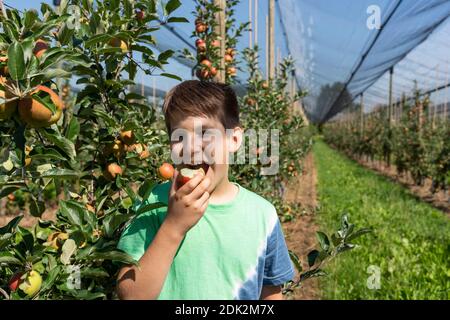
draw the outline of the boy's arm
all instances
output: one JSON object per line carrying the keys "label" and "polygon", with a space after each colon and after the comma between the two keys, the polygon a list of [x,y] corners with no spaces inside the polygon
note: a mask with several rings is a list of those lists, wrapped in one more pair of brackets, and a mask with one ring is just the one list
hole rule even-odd
{"label": "boy's arm", "polygon": [[271,234],[268,239],[264,269],[263,284],[260,296],[260,299],[267,300],[283,300],[282,291],[282,284],[290,280],[294,277],[294,269],[288,251],[279,219],[276,217],[277,221]]}
{"label": "boy's arm", "polygon": [[135,300],[148,299],[152,300],[157,298],[163,286],[166,277],[176,252],[183,238],[182,236],[173,231],[169,225],[163,222],[156,235],[144,254],[139,261],[139,267],[133,266],[126,266],[121,269],[118,276],[118,281],[117,292],[120,299],[131,299]]}
{"label": "boy's arm", "polygon": [[166,277],[178,248],[187,231],[195,225],[203,215],[208,205],[209,195],[207,191],[210,183],[210,179],[201,175],[196,176],[183,186],[175,191],[178,172],[175,171],[172,184],[169,195],[169,199],[167,215],[164,221],[161,225],[153,240],[139,261],[139,267],[133,266],[126,266],[121,269],[118,276],[117,289],[117,293],[120,299],[156,299],[159,295],[161,291]]}
{"label": "boy's arm", "polygon": [[260,300],[283,300],[282,289],[281,291],[281,286],[277,285],[279,286],[264,285],[262,288],[261,294],[260,296]]}

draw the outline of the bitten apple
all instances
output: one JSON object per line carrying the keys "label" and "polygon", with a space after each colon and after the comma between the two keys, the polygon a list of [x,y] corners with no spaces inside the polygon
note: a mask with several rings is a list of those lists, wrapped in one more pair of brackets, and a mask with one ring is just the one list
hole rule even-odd
{"label": "bitten apple", "polygon": [[189,181],[197,174],[205,175],[205,172],[203,168],[196,169],[186,168],[182,168],[180,171],[179,179],[180,185],[181,186],[188,182]]}

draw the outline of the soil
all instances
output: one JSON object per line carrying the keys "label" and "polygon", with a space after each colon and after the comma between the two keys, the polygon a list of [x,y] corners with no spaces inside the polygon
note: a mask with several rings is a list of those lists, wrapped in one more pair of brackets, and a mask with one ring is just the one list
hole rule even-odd
{"label": "soil", "polygon": [[[4,226],[10,221],[18,215],[23,214],[24,218],[20,221],[19,225],[23,227],[31,227],[37,223],[39,219],[34,217],[30,214],[28,209],[18,213],[14,214],[5,214],[4,210],[5,206],[4,203],[7,201],[0,203],[1,208],[0,213],[0,227]],[[48,206],[42,215],[41,220],[51,220],[56,221],[56,214],[58,207],[56,203],[52,205]]]}
{"label": "soil", "polygon": [[[316,191],[317,179],[317,173],[314,164],[313,155],[311,151],[305,158],[303,162],[303,173],[298,177],[290,181],[287,187],[285,196],[285,200],[289,202],[297,202],[301,204],[304,210],[301,215],[297,216],[294,220],[284,223],[283,225],[286,241],[288,248],[298,255],[302,264],[303,270],[307,269],[306,257],[308,252],[316,247],[316,238],[315,234],[318,229],[315,219],[315,210],[317,206],[317,195]],[[313,278],[307,280],[300,288],[296,288],[293,293],[286,298],[289,300],[315,300],[320,299],[320,292],[318,278]]]}

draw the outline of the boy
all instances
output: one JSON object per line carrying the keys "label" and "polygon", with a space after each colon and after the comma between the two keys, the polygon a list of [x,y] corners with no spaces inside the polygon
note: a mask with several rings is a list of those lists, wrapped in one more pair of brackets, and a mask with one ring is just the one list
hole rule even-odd
{"label": "boy", "polygon": [[[200,154],[201,163],[190,162],[178,165],[171,182],[164,183],[155,187],[147,202],[163,202],[168,206],[152,210],[139,215],[123,232],[118,247],[139,261],[140,267],[125,266],[119,271],[117,291],[120,299],[268,299],[282,299],[281,285],[294,277],[294,270],[288,254],[279,219],[273,205],[261,197],[237,184],[228,180],[228,154],[238,151],[243,139],[243,131],[239,123],[239,110],[236,95],[230,87],[223,84],[190,80],[177,85],[166,96],[163,109],[169,134],[179,130],[186,132],[188,139],[171,139],[172,154],[183,154],[194,158]],[[205,155],[205,141],[196,144],[194,138],[200,124],[202,134],[206,130],[219,130],[222,134],[214,139],[214,151],[209,162]],[[179,172],[183,167],[202,168],[206,174],[197,174],[185,184],[178,183]],[[225,137],[226,128],[230,134]]]}

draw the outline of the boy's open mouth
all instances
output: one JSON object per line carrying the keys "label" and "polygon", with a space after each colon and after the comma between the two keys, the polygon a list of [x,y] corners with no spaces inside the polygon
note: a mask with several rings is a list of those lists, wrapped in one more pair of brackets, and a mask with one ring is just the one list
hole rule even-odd
{"label": "boy's open mouth", "polygon": [[183,168],[187,168],[195,170],[202,168],[206,174],[209,168],[209,165],[205,163],[201,163],[199,164],[183,164],[182,166]]}

